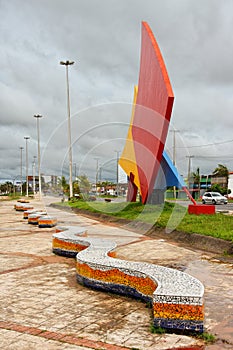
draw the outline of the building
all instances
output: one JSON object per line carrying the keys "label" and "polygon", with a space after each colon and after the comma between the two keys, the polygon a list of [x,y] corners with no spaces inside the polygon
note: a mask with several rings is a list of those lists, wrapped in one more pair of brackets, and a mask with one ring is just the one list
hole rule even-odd
{"label": "building", "polygon": [[212,186],[214,184],[218,184],[219,186],[223,188],[227,188],[228,184],[227,181],[227,177],[225,176],[213,176],[213,174],[211,178],[211,182]]}
{"label": "building", "polygon": [[46,184],[50,187],[56,186],[58,185],[58,181],[59,177],[56,175],[48,175],[42,174],[42,178],[43,178],[45,184]]}
{"label": "building", "polygon": [[35,192],[38,192],[39,190],[39,177],[37,176],[33,176],[29,175],[28,178],[28,183],[29,191],[33,191],[34,189],[34,185],[35,187]]}
{"label": "building", "polygon": [[228,190],[231,190],[231,192],[228,196],[228,198],[232,198],[233,200],[233,172],[229,172],[228,185]]}

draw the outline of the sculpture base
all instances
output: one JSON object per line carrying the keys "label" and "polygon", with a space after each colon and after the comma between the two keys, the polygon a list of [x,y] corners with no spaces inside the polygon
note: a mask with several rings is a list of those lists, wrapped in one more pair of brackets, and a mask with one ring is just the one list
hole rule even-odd
{"label": "sculpture base", "polygon": [[191,204],[188,207],[188,213],[190,214],[201,215],[211,215],[215,214],[215,206],[213,205],[205,205],[199,204],[195,205]]}

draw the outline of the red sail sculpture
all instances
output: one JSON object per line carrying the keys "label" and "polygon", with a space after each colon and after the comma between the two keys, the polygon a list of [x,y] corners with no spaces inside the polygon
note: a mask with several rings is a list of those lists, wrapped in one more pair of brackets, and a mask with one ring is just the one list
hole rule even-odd
{"label": "red sail sculpture", "polygon": [[132,137],[134,144],[134,149],[140,184],[140,190],[143,203],[146,203],[148,196],[151,194],[159,168],[167,135],[172,109],[174,98],[173,92],[164,62],[158,45],[149,26],[146,22],[142,22],[141,56],[140,65],[140,70],[138,87],[138,91],[132,128]]}

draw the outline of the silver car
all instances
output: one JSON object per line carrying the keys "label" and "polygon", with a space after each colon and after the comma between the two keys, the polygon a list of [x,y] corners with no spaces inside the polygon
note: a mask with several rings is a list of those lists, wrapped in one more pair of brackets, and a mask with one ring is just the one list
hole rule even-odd
{"label": "silver car", "polygon": [[209,204],[227,204],[227,198],[220,194],[221,193],[215,192],[205,192],[203,196],[202,197],[202,203],[204,204],[208,203]]}

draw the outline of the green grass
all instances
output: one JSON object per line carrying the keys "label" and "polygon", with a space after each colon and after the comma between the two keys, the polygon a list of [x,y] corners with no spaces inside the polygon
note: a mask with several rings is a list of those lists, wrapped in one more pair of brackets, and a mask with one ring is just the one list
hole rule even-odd
{"label": "green grass", "polygon": [[186,214],[184,220],[182,220],[178,227],[179,230],[191,233],[197,233],[206,235],[227,240],[233,240],[233,217],[225,215],[221,213],[218,213],[214,215],[192,215]]}
{"label": "green grass", "polygon": [[216,337],[212,334],[207,332],[205,332],[201,334],[197,337],[204,340],[206,344],[211,344],[215,342],[216,341]]}
{"label": "green grass", "polygon": [[166,228],[172,230],[176,229],[177,230],[189,233],[196,233],[210,236],[230,241],[233,241],[233,216],[229,216],[222,213],[217,213],[214,215],[191,215],[187,213],[187,208],[183,207],[176,203],[165,202],[165,205],[144,205],[138,202],[132,203],[120,202],[122,203],[112,202],[109,203],[96,201],[92,202],[87,202],[79,200],[80,201],[59,203],[61,205],[63,205],[105,214],[121,218],[140,221],[148,223],[158,228]]}
{"label": "green grass", "polygon": [[152,334],[163,334],[167,331],[163,328],[161,327],[156,327],[152,324],[151,323],[150,330]]}

